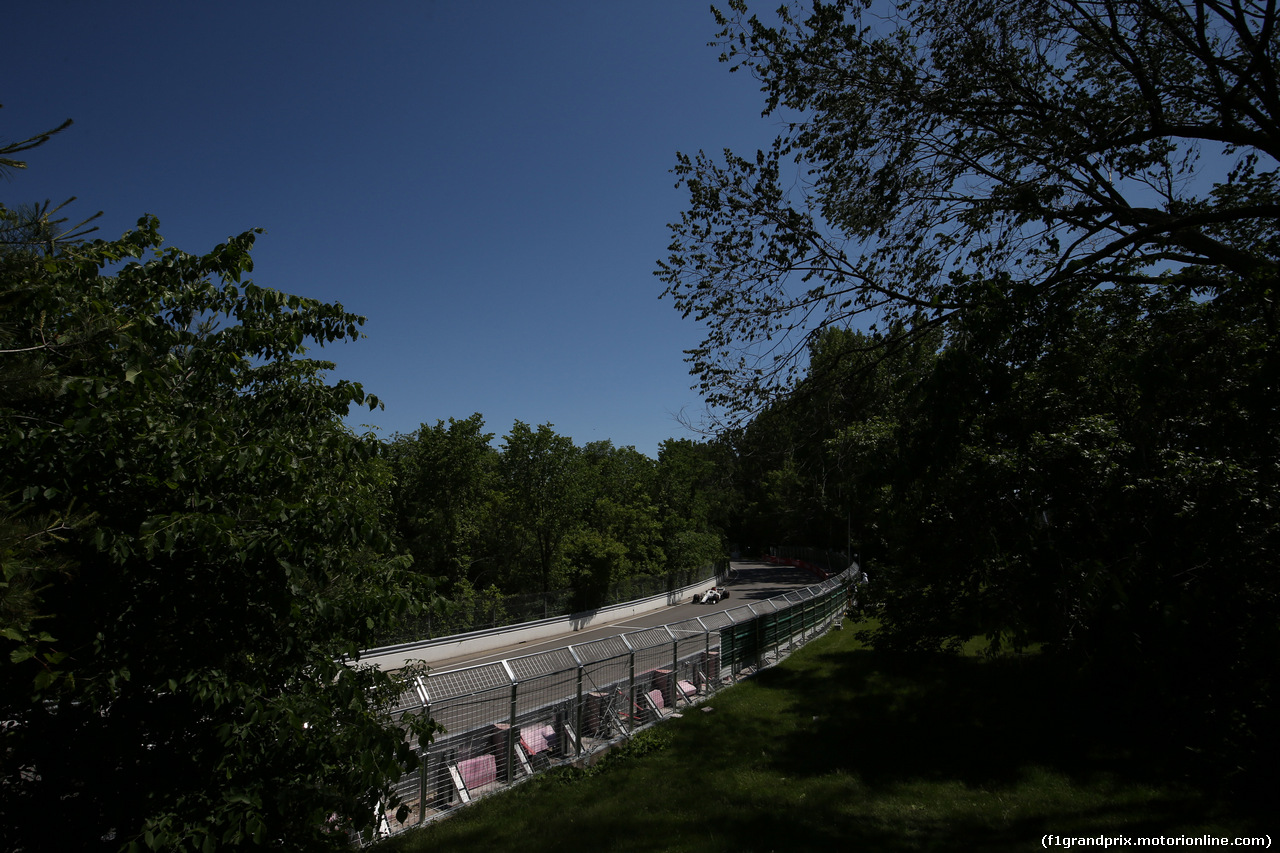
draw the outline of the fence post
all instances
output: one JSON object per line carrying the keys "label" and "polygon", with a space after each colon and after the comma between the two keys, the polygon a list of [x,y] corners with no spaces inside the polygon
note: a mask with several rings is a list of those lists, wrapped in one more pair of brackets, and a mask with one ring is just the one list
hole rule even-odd
{"label": "fence post", "polygon": [[[705,645],[703,663],[702,681],[706,686],[708,693],[710,693],[711,688],[706,668],[709,664],[710,658],[710,649],[711,637],[710,630],[700,617],[695,617],[695,619],[704,632]],[[698,673],[695,671],[694,676],[692,680],[696,689],[703,687],[699,683]]]}
{"label": "fence post", "polygon": [[628,736],[634,731],[635,725],[635,650],[624,633],[621,637],[629,652],[629,681],[627,703],[625,710],[627,721],[627,732]]}
{"label": "fence post", "polygon": [[506,753],[506,780],[509,785],[514,781],[514,772],[516,740],[516,731],[518,688],[518,682],[507,660],[503,658],[502,665],[511,682],[511,692],[509,726],[507,734]]}
{"label": "fence post", "polygon": [[[420,765],[419,808],[419,824],[425,823],[430,780],[429,773],[429,750],[430,744],[423,745],[420,740],[419,747],[421,755]],[[414,680],[423,704],[424,712],[429,720],[431,717],[431,701],[427,686],[427,679],[419,674]]]}
{"label": "fence post", "polygon": [[747,608],[752,615],[751,631],[754,637],[753,645],[755,645],[754,666],[757,673],[762,669],[763,662],[761,648],[761,623],[760,616],[756,611],[753,605],[748,604]]}
{"label": "fence post", "polygon": [[584,714],[583,691],[584,663],[578,655],[574,646],[570,645],[569,650],[577,666],[576,681],[576,708],[575,717],[576,721],[575,738],[575,756],[580,758],[582,751],[582,739],[584,735]]}
{"label": "fence post", "polygon": [[669,624],[665,628],[672,639],[673,647],[673,653],[670,683],[670,691],[672,707],[675,707],[675,698],[678,694],[678,690],[677,686],[679,679],[679,673],[678,668],[679,660],[678,639],[671,629]]}
{"label": "fence post", "polygon": [[793,630],[791,632],[791,651],[794,652],[798,648],[804,645],[809,638],[805,627],[804,614],[804,598],[791,599],[787,598],[791,603],[791,622]]}
{"label": "fence post", "polygon": [[[736,684],[739,680],[743,664],[742,655],[742,637],[737,630],[741,622],[730,612],[726,611],[725,615],[730,619],[730,632],[729,636],[730,646],[730,682]],[[721,645],[721,665],[725,654],[725,631],[723,627],[720,631]]]}
{"label": "fence post", "polygon": [[[419,811],[417,823],[420,825],[425,823],[430,777],[429,773],[430,767],[430,761],[429,744],[424,745],[419,741],[420,762],[419,767]],[[430,720],[430,704],[428,701],[424,706],[424,712]]]}
{"label": "fence post", "polygon": [[775,604],[773,611],[770,617],[771,626],[774,638],[774,655],[775,663],[782,661],[781,642],[782,644],[782,630],[781,621],[779,617],[779,610]]}

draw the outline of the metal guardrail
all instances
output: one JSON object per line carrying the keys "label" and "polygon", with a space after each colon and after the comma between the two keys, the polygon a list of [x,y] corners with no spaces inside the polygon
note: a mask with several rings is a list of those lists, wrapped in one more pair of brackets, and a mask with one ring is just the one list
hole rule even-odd
{"label": "metal guardrail", "polygon": [[396,794],[411,811],[403,824],[389,807],[380,818],[376,838],[386,837],[440,818],[473,801],[511,786],[553,766],[591,760],[592,755],[683,708],[700,702],[720,690],[773,664],[830,628],[849,607],[856,568],[820,583],[768,600],[709,615],[526,656],[415,677],[393,710],[395,720],[410,714],[426,714],[445,727],[430,743],[415,745],[421,760],[419,770],[400,779]]}

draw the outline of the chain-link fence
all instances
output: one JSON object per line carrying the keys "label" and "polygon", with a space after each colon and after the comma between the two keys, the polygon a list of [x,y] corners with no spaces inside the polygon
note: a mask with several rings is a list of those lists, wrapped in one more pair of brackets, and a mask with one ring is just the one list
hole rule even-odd
{"label": "chain-link fence", "polygon": [[724,612],[535,654],[467,668],[415,677],[394,711],[397,720],[407,714],[427,714],[445,728],[430,744],[419,744],[420,770],[403,778],[396,791],[411,813],[402,825],[389,807],[380,822],[379,836],[389,835],[438,818],[481,797],[517,783],[552,766],[581,761],[686,706],[696,704],[726,686],[776,662],[826,630],[843,615],[849,604],[853,572],[847,572],[807,588]]}

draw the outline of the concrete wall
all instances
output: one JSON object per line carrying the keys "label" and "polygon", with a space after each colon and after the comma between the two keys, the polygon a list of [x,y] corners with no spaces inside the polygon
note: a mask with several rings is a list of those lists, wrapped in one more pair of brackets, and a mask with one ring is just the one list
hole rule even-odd
{"label": "concrete wall", "polygon": [[372,663],[381,668],[393,669],[404,665],[405,660],[421,660],[430,665],[465,654],[479,654],[503,647],[561,636],[627,617],[658,610],[687,601],[717,584],[716,579],[709,579],[675,591],[592,611],[445,637],[365,650],[361,656],[361,663]]}

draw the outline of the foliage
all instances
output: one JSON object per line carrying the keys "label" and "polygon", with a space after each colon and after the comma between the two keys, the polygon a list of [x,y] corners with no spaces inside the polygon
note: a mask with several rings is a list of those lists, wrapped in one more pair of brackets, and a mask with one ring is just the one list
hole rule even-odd
{"label": "foliage", "polygon": [[797,543],[843,551],[853,546],[856,553],[879,560],[884,546],[881,507],[901,469],[899,438],[901,424],[936,358],[940,335],[911,335],[899,326],[880,336],[836,328],[824,329],[811,346],[808,372],[787,396],[764,410],[747,427],[733,434],[732,442],[738,457],[738,486],[743,498],[743,525],[772,543]]}
{"label": "foliage", "polygon": [[[74,197],[52,208],[49,201],[36,205],[19,205],[11,210],[0,202],[0,252],[7,254],[52,251],[58,246],[76,242],[98,229],[88,224],[102,215],[101,211],[75,224],[67,225],[67,217],[53,218],[73,201]],[[11,171],[26,169],[27,163],[12,156],[34,149],[70,127],[73,122],[68,119],[55,128],[20,141],[0,145],[0,179],[7,178]]]}
{"label": "foliage", "polygon": [[574,613],[598,608],[604,604],[612,582],[626,576],[626,547],[611,536],[596,529],[581,527],[569,533],[565,540],[566,561],[571,568],[570,584],[574,594],[569,604]]}
{"label": "foliage", "polygon": [[735,459],[731,447],[721,442],[695,442],[688,439],[669,439],[660,444],[655,483],[656,505],[661,518],[665,560],[669,575],[723,560],[725,553],[725,540],[731,529],[738,501],[734,481]]}
{"label": "foliage", "polygon": [[1024,300],[1048,311],[1069,310],[1081,293],[1124,281],[1164,288],[1167,270],[1184,269],[1202,294],[1228,294],[1268,305],[1277,265],[1275,161],[1280,152],[1272,90],[1277,80],[1276,11],[1270,4],[1123,0],[905,2],[887,7],[842,0],[814,3],[808,15],[784,7],[773,26],[748,14],[743,0],[731,0],[718,37],[724,59],[758,78],[769,112],[788,123],[770,149],[751,156],[681,156],[675,172],[689,192],[689,207],[673,230],[670,254],[657,271],[679,311],[707,323],[707,338],[689,357],[710,402],[731,412],[752,412],[804,373],[804,354],[822,328],[860,323],[903,323],[920,331],[997,301]]}
{"label": "foliage", "polygon": [[[601,535],[604,550],[596,549],[597,557],[588,559],[595,567],[590,573],[594,587],[603,593],[610,585],[636,575],[661,575],[664,569],[663,534],[659,511],[653,500],[654,483],[659,470],[656,462],[631,447],[615,447],[610,440],[590,443],[583,448],[587,471],[586,487],[588,503],[583,519],[584,529]],[[611,549],[613,542],[619,550],[619,556],[608,576],[602,575],[598,558]],[[571,559],[570,566],[585,567],[587,563],[576,563]]]}
{"label": "foliage", "polygon": [[656,591],[655,579],[663,579],[669,587],[722,558],[735,494],[731,474],[733,456],[728,446],[680,440],[665,441],[658,460],[606,440],[578,446],[548,423],[534,429],[518,420],[496,449],[479,413],[463,420],[442,421],[396,437],[384,447],[394,480],[388,512],[398,545],[415,557],[414,568],[438,584],[430,621],[393,632],[386,641],[405,639],[404,629],[437,635],[470,629],[476,589],[505,597],[511,617],[548,615],[569,608],[589,610],[634,590],[646,596]]}
{"label": "foliage", "polygon": [[534,429],[517,420],[504,440],[500,470],[514,526],[531,546],[541,592],[545,595],[549,590],[553,572],[559,564],[563,539],[574,527],[584,502],[584,469],[580,451],[569,437],[557,434],[549,423]]}
{"label": "foliage", "polygon": [[[357,337],[362,319],[335,305],[280,293],[248,281],[254,233],[241,234],[202,256],[163,247],[156,219],[147,217],[119,240],[6,253],[0,283],[0,487],[5,620],[0,718],[5,719],[0,832],[7,849],[42,849],[53,836],[60,849],[343,848],[347,829],[368,826],[401,771],[417,763],[404,734],[385,715],[400,688],[394,677],[338,662],[367,646],[377,630],[412,606],[402,559],[390,558],[380,527],[388,480],[373,442],[351,435],[339,422],[352,405],[375,404],[356,383],[323,381],[330,364],[303,357],[307,341],[323,344]],[[429,736],[429,721],[410,721],[413,735]]]}
{"label": "foliage", "polygon": [[[1098,293],[1073,314],[1073,325],[1032,361],[1015,366],[997,357],[1008,349],[976,327],[966,344],[947,350],[905,441],[909,464],[897,510],[902,603],[890,620],[898,629],[922,619],[964,635],[1005,636],[1018,647],[1035,642],[1063,643],[1115,664],[1152,666],[1157,660],[1185,671],[1203,665],[1205,679],[1242,671],[1240,664],[1273,633],[1278,590],[1263,566],[1275,549],[1275,422],[1267,402],[1276,365],[1265,323],[1240,316],[1223,304],[1125,286]],[[942,554],[972,568],[972,574],[942,568]],[[910,591],[928,587],[931,604]]]}
{"label": "foliage", "polygon": [[498,453],[490,444],[494,434],[484,432],[484,418],[478,413],[461,421],[450,418],[447,427],[442,420],[431,426],[424,424],[412,434],[397,436],[388,448],[395,470],[394,504],[400,538],[414,558],[415,570],[452,581],[475,580],[481,569],[477,566],[493,560],[485,551],[483,530],[493,514],[493,492],[496,486]]}
{"label": "foliage", "polygon": [[1158,723],[1179,742],[1218,756],[1224,768],[1261,771],[1280,751],[1273,725],[1280,591],[1274,571],[1280,482],[1275,287],[1280,248],[1275,163],[1280,154],[1274,100],[1278,14],[1272,4],[1122,0],[870,4],[817,1],[807,13],[785,7],[766,23],[735,0],[719,18],[724,59],[759,79],[767,111],[787,122],[771,149],[752,156],[681,156],[675,171],[690,197],[659,275],[679,310],[708,324],[706,340],[689,357],[709,401],[729,414],[747,512],[782,535],[832,539],[841,514],[855,542],[877,556],[876,593],[885,610],[876,641],[887,648],[937,649],[982,636],[994,650],[1042,645],[1113,681],[1118,702],[1157,690],[1169,705]]}
{"label": "foliage", "polygon": [[[919,359],[886,357],[870,372],[855,359],[842,367],[851,405],[823,430],[823,395],[806,382],[758,418],[743,434],[743,488],[748,497],[789,484],[781,506],[748,502],[764,530],[788,531],[797,507],[823,508],[812,496],[835,484],[843,487],[855,549],[871,557],[882,623],[875,632],[879,647],[923,651],[959,647],[978,637],[994,652],[1044,647],[1113,684],[1116,702],[1130,702],[1141,692],[1161,695],[1165,704],[1158,726],[1184,744],[1260,773],[1278,746],[1267,716],[1277,668],[1270,650],[1280,641],[1280,589],[1273,571],[1280,487],[1277,481],[1273,335],[1265,318],[1242,312],[1225,300],[1201,301],[1172,285],[1160,291],[1125,284],[1090,295],[1034,349],[1008,335],[1006,320],[993,314],[962,319],[956,339],[936,355]],[[813,364],[832,366],[825,353],[816,352]],[[803,401],[811,417],[794,417]]]}
{"label": "foliage", "polygon": [[507,624],[507,614],[502,593],[496,586],[492,584],[480,592],[465,578],[461,578],[453,585],[450,597],[435,596],[430,604],[435,612],[433,632],[436,636],[463,633]]}

